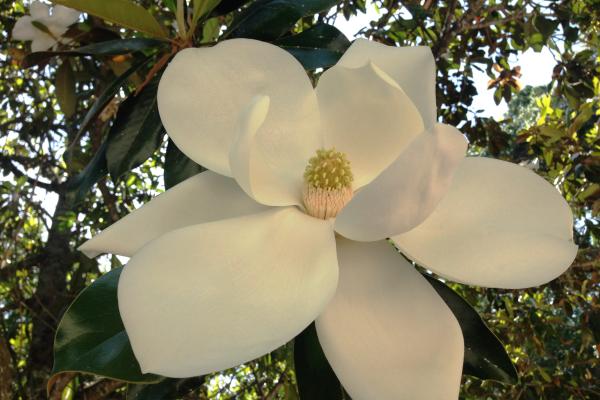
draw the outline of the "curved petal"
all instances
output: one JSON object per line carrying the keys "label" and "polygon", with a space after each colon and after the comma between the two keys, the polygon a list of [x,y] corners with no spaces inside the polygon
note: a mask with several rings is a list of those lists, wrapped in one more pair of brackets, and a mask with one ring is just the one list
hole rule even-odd
{"label": "curved petal", "polygon": [[319,80],[316,90],[320,113],[322,117],[326,148],[334,147],[339,151],[346,153],[351,163],[354,180],[353,185],[355,189],[367,184],[395,160],[404,148],[423,131],[423,122],[418,111],[409,98],[393,79],[371,62],[357,68],[347,68],[336,66],[325,72]]}
{"label": "curved petal", "polygon": [[60,5],[55,5],[52,10],[51,21],[54,25],[66,28],[76,22],[79,18],[81,14],[80,12],[71,8]]}
{"label": "curved petal", "polygon": [[266,207],[257,203],[247,196],[232,179],[223,177],[209,171],[205,171],[188,179],[156,197],[146,204],[107,228],[78,248],[89,257],[94,257],[105,252],[127,256],[131,256],[148,242],[170,231],[191,225],[252,214],[266,210]]}
{"label": "curved petal", "polygon": [[300,138],[308,141],[315,140],[320,141],[318,110],[313,88],[302,66],[287,52],[273,45],[250,39],[231,39],[210,48],[191,48],[179,52],[166,69],[161,79],[158,92],[158,105],[161,118],[169,135],[187,156],[200,164],[218,173],[230,176],[229,152],[236,135],[238,120],[242,112],[257,94],[270,97],[269,115],[257,137],[265,156],[281,162],[283,157],[276,152]]}
{"label": "curved petal", "polygon": [[47,5],[39,1],[35,1],[31,3],[30,8],[30,14],[34,20],[41,20],[43,21],[49,17],[50,13],[50,7]]}
{"label": "curved petal", "polygon": [[409,232],[393,237],[398,246],[412,258],[436,273],[459,282],[490,287],[509,288],[523,288],[546,283],[563,273],[574,259],[577,249],[572,240],[573,217],[569,206],[554,187],[530,170],[511,163],[492,159],[475,157],[465,159],[456,172],[452,185],[444,199],[424,223]]}
{"label": "curved petal", "polygon": [[18,19],[15,24],[12,31],[12,39],[15,40],[27,41],[32,40],[39,36],[39,30],[33,26],[31,22],[34,20],[31,17],[26,15]]}
{"label": "curved petal", "polygon": [[432,129],[418,136],[391,166],[384,171],[370,184],[362,190],[356,193],[354,197],[338,216],[335,225],[336,231],[346,237],[354,240],[365,241],[379,240],[409,230],[423,222],[434,209],[446,193],[451,183],[454,172],[464,157],[467,146],[466,138],[454,127],[442,124],[435,124]]}
{"label": "curved petal", "polygon": [[351,68],[359,67],[369,61],[373,62],[397,82],[419,110],[426,128],[430,128],[437,120],[435,89],[436,66],[430,48],[425,46],[407,47],[394,47],[364,39],[356,39],[336,65]]}
{"label": "curved petal", "polygon": [[[251,103],[242,115],[238,136],[232,146],[230,154],[230,165],[233,176],[246,193],[260,203],[272,206],[278,206],[302,204],[301,195],[301,190],[303,182],[303,172],[306,162],[315,149],[310,142],[299,140],[295,143],[286,143],[287,140],[295,140],[290,135],[285,139],[276,140],[272,146],[278,146],[284,144],[279,152],[269,152],[272,154],[287,155],[287,159],[283,162],[273,162],[264,151],[257,137],[269,113],[270,101],[269,96],[257,96]],[[293,159],[296,163],[290,163]]]}
{"label": "curved petal", "polygon": [[34,52],[43,51],[47,50],[51,48],[56,44],[56,40],[44,32],[40,31],[40,33],[32,40],[31,47],[31,51]]}
{"label": "curved petal", "polygon": [[307,216],[293,206],[238,218],[191,226],[171,232],[150,243],[134,256],[121,274],[118,290],[119,309],[135,355],[143,371],[170,377],[191,377],[225,369],[258,357],[286,343],[308,325],[320,312],[333,295],[337,284],[338,271],[334,235],[330,223]]}
{"label": "curved petal", "polygon": [[432,400],[457,399],[460,386],[464,349],[462,333],[459,325],[451,311],[424,278],[387,242],[365,243],[355,242],[338,238],[337,245],[340,272],[338,289],[333,299],[316,321],[318,337],[327,358],[343,386],[354,400],[389,399]]}

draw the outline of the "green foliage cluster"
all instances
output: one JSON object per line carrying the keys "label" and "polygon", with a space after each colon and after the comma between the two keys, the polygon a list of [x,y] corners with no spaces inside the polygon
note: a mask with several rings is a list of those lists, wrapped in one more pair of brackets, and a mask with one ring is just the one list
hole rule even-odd
{"label": "green foliage cluster", "polygon": [[[338,60],[351,42],[332,26],[337,18],[351,18],[369,8],[377,8],[378,18],[362,28],[360,34],[390,45],[430,45],[438,67],[437,95],[440,119],[461,129],[470,139],[472,152],[528,165],[557,186],[571,205],[576,221],[575,239],[581,250],[571,270],[543,287],[512,291],[476,288],[451,283],[438,289],[459,318],[467,339],[467,322],[474,326],[472,358],[466,359],[461,399],[600,399],[600,315],[599,298],[600,180],[600,4],[599,0],[443,0],[405,1],[383,0],[249,0],[193,1],[187,16],[173,0],[109,0],[99,1],[55,0],[90,13],[65,34],[71,41],[56,52],[28,53],[26,44],[9,41],[14,22],[28,11],[22,1],[0,3],[0,390],[0,399],[39,399],[49,394],[50,398],[128,399],[294,399],[301,395],[308,399],[327,392],[326,398],[347,398],[316,346],[311,327],[291,343],[266,356],[220,374],[183,380],[138,375],[137,365],[119,361],[120,372],[85,359],[79,349],[111,352],[79,341],[60,325],[54,356],[52,351],[59,320],[72,317],[84,303],[83,313],[96,307],[115,307],[114,286],[122,261],[106,256],[92,261],[74,249],[88,237],[123,217],[161,191],[202,170],[167,139],[156,109],[156,87],[164,66],[177,50],[190,45],[205,46],[226,38],[250,37],[275,43],[297,57],[313,79]],[[550,49],[557,62],[546,86],[519,90],[518,71],[509,59],[527,50]],[[494,85],[483,94],[509,103],[509,113],[501,120],[485,117],[473,108],[475,70],[486,71]],[[490,351],[499,343],[465,303],[452,299],[456,292],[466,299],[503,343],[520,377],[516,384],[504,351]],[[123,331],[117,314],[104,321],[115,341]],[[94,281],[73,306],[64,314],[77,295]],[[100,287],[106,297],[96,296]]]}

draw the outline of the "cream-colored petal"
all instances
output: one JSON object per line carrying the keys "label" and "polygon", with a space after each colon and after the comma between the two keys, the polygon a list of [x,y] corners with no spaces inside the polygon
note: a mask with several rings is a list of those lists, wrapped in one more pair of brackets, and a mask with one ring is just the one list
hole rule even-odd
{"label": "cream-colored petal", "polygon": [[169,135],[183,152],[198,163],[218,173],[230,176],[229,153],[236,136],[240,115],[256,95],[264,95],[270,98],[269,114],[257,136],[266,158],[281,161],[282,156],[277,151],[294,142],[304,132],[308,141],[320,138],[318,111],[314,90],[302,66],[287,52],[273,45],[251,39],[231,39],[209,48],[191,48],[179,52],[166,69],[161,79],[158,92],[158,103],[161,119]]}
{"label": "cream-colored petal", "polygon": [[170,377],[187,377],[200,375],[232,367],[260,356],[286,343],[314,320],[334,294],[337,283],[338,273],[334,233],[329,222],[309,217],[294,207],[275,209],[254,215],[186,227],[169,233],[150,243],[134,255],[121,274],[118,290],[119,310],[134,352],[143,372],[150,372]]}
{"label": "cream-colored petal", "polygon": [[89,257],[94,257],[105,252],[127,256],[131,256],[148,242],[172,230],[192,225],[251,214],[263,211],[267,209],[250,198],[241,190],[234,180],[206,171],[190,178],[156,197],[146,204],[107,228],[78,248]]}
{"label": "cream-colored petal", "polygon": [[460,327],[451,311],[424,278],[387,242],[363,243],[338,238],[339,284],[335,296],[316,321],[317,334],[324,352],[338,378],[353,400],[456,400],[459,393],[464,351],[464,343]]}
{"label": "cream-colored petal", "polygon": [[26,15],[18,19],[15,24],[12,31],[12,39],[16,40],[27,41],[35,39],[39,34],[40,31],[32,25],[33,19],[29,16]]}
{"label": "cream-colored petal", "polygon": [[350,68],[355,68],[363,65],[368,61],[372,61],[396,81],[420,111],[424,124],[428,128],[437,121],[436,113],[435,81],[436,73],[435,61],[429,47],[422,46],[410,47],[398,47],[388,46],[364,39],[357,39],[346,52],[337,65]]}
{"label": "cream-colored petal", "polygon": [[31,3],[30,8],[30,14],[34,20],[43,20],[50,16],[50,7],[44,3],[43,3],[39,1],[35,1]]}
{"label": "cream-colored petal", "polygon": [[528,169],[511,163],[482,157],[478,158],[465,158],[458,168],[448,193],[435,210],[419,227],[392,238],[406,254],[434,272],[453,280],[469,284],[503,288],[523,288],[545,283],[557,277],[567,269],[576,255],[577,249],[572,240],[573,216],[567,203],[553,186]]}
{"label": "cream-colored petal", "polygon": [[394,163],[383,172],[370,184],[357,193],[351,201],[341,212],[336,219],[335,228],[337,232],[352,240],[367,241],[379,240],[411,229],[423,222],[435,208],[447,191],[451,183],[454,171],[463,159],[467,148],[467,142],[464,136],[454,127],[442,124],[436,124],[428,131],[418,136],[407,148]]}
{"label": "cream-colored petal", "polygon": [[47,50],[51,48],[56,44],[56,40],[47,34],[41,31],[36,36],[32,41],[31,46],[31,51],[34,52],[43,51]]}
{"label": "cream-colored petal", "polygon": [[419,112],[406,94],[394,80],[373,63],[369,62],[357,68],[334,67],[325,72],[319,80],[316,90],[322,120],[326,148],[334,147],[339,151],[346,153],[351,164],[354,179],[353,188],[358,188],[370,182],[382,171],[393,162],[407,145],[423,131],[424,126]]}
{"label": "cream-colored petal", "polygon": [[[283,156],[284,163],[269,161],[257,137],[268,115],[270,100],[268,96],[257,96],[243,113],[240,123],[240,127],[238,135],[232,146],[230,154],[230,165],[233,176],[246,193],[260,203],[272,206],[280,206],[301,204],[301,190],[303,182],[303,170],[307,160],[317,145],[312,146],[300,137],[295,142],[295,146],[286,145],[278,152],[271,152]],[[290,135],[284,140],[278,140],[271,146],[276,146],[287,141],[295,139]],[[290,163],[293,159],[296,163]]]}
{"label": "cream-colored petal", "polygon": [[79,18],[81,14],[80,12],[71,8],[65,7],[61,5],[55,5],[52,10],[52,14],[50,18],[51,22],[55,25],[63,27],[67,27],[71,25],[76,22]]}

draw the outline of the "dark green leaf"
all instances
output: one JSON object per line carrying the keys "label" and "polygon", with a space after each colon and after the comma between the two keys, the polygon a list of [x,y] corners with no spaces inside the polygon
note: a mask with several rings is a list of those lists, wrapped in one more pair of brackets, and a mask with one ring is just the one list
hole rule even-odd
{"label": "dark green leaf", "polygon": [[306,69],[327,68],[335,64],[347,49],[350,45],[350,41],[336,28],[330,25],[324,24],[319,24],[299,34],[282,38],[273,43],[291,53]]}
{"label": "dark green leaf", "polygon": [[179,149],[172,140],[169,140],[165,158],[164,173],[165,187],[168,189],[190,177],[206,170],[204,168],[190,159],[183,153]]}
{"label": "dark green leaf", "polygon": [[192,3],[193,7],[192,22],[194,24],[201,18],[211,13],[215,8],[221,0],[193,0]]}
{"label": "dark green leaf", "polygon": [[119,380],[136,383],[146,383],[158,381],[160,377],[152,374],[142,374],[135,358],[129,341],[120,317],[117,300],[117,285],[122,268],[116,268],[102,276],[81,292],[62,317],[57,330],[54,346],[54,366],[52,371],[53,375],[63,372],[74,371],[94,374]]}
{"label": "dark green leaf", "polygon": [[224,35],[227,37],[237,37],[252,38],[267,41],[271,41],[277,39],[290,30],[299,19],[305,16],[312,15],[325,11],[337,4],[341,0],[307,0],[303,1],[291,0],[258,0],[240,13],[234,20],[229,29]]}
{"label": "dark green leaf", "polygon": [[160,75],[157,75],[139,94],[130,96],[120,107],[115,120],[108,135],[106,156],[108,169],[114,181],[124,174],[142,163],[150,157],[160,145],[164,134],[164,129],[159,115],[156,97]]}
{"label": "dark green leaf", "polygon": [[96,153],[86,167],[72,180],[68,182],[67,186],[69,201],[74,205],[82,201],[94,184],[107,174],[108,171],[106,161],[106,142],[99,147]]}
{"label": "dark green leaf", "polygon": [[76,84],[74,74],[71,65],[66,59],[57,70],[55,80],[55,92],[60,109],[66,117],[70,117],[76,112]]}
{"label": "dark green leaf", "polygon": [[162,2],[171,12],[176,13],[176,0],[163,0]]}
{"label": "dark green leaf", "polygon": [[496,105],[499,105],[502,100],[502,89],[503,88],[499,87],[495,89],[493,96],[494,101]]}
{"label": "dark green leaf", "polygon": [[489,329],[478,314],[467,301],[442,282],[427,275],[423,275],[446,303],[453,312],[461,327],[465,344],[465,349],[463,373],[483,379],[491,379],[510,384],[518,383],[518,374],[503,345],[500,341]]}
{"label": "dark green leaf", "polygon": [[130,76],[150,61],[151,57],[139,61],[133,65],[126,71],[114,80],[111,84],[107,86],[86,114],[80,126],[77,136],[78,138],[87,129],[89,124],[99,115],[106,106],[114,97]]}
{"label": "dark green leaf", "polygon": [[170,400],[179,398],[200,387],[204,382],[204,377],[195,377],[191,378],[180,379],[166,378],[162,378],[159,383],[151,384],[129,384],[127,390],[127,400]]}
{"label": "dark green leaf", "polygon": [[52,37],[54,36],[54,35],[45,24],[41,22],[36,20],[32,20],[30,23],[37,29],[47,34]]}
{"label": "dark green leaf", "polygon": [[559,25],[559,21],[547,18],[541,15],[537,15],[534,20],[534,24],[536,28],[546,39],[549,38]]}
{"label": "dark green leaf", "polygon": [[21,61],[21,65],[25,68],[45,62],[52,57],[57,56],[110,56],[138,52],[150,49],[156,49],[168,45],[168,42],[156,39],[140,38],[131,38],[129,39],[109,40],[91,44],[70,50],[60,51],[45,51],[30,53]]}
{"label": "dark green leaf", "polygon": [[238,9],[247,3],[248,3],[252,0],[222,0],[215,8],[211,14],[211,16],[220,16],[228,13]]}
{"label": "dark green leaf", "polygon": [[314,323],[313,323],[297,336],[294,341],[294,362],[299,393],[301,399],[314,400],[335,400],[343,398],[343,390],[339,381],[328,362],[319,343]]}
{"label": "dark green leaf", "polygon": [[86,13],[96,16],[100,18],[117,24],[124,27],[148,34],[154,37],[168,38],[168,33],[159,23],[150,12],[138,4],[130,0],[51,0],[55,3],[79,10]]}

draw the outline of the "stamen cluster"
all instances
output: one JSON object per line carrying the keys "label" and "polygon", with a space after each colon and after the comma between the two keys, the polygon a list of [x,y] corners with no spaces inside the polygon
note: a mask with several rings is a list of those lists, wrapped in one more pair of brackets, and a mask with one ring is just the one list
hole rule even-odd
{"label": "stamen cluster", "polygon": [[339,190],[345,188],[350,188],[353,180],[353,175],[351,171],[350,164],[345,154],[332,148],[328,150],[324,149],[317,150],[317,155],[310,159],[304,174],[305,181],[310,187],[322,189]]}
{"label": "stamen cluster", "polygon": [[317,154],[310,159],[304,173],[305,187],[303,193],[303,198],[307,213],[315,218],[326,219],[334,218],[351,199],[353,195],[352,183],[353,177],[350,166],[350,162],[344,153],[337,151],[333,148],[328,150],[324,149],[317,150]]}

